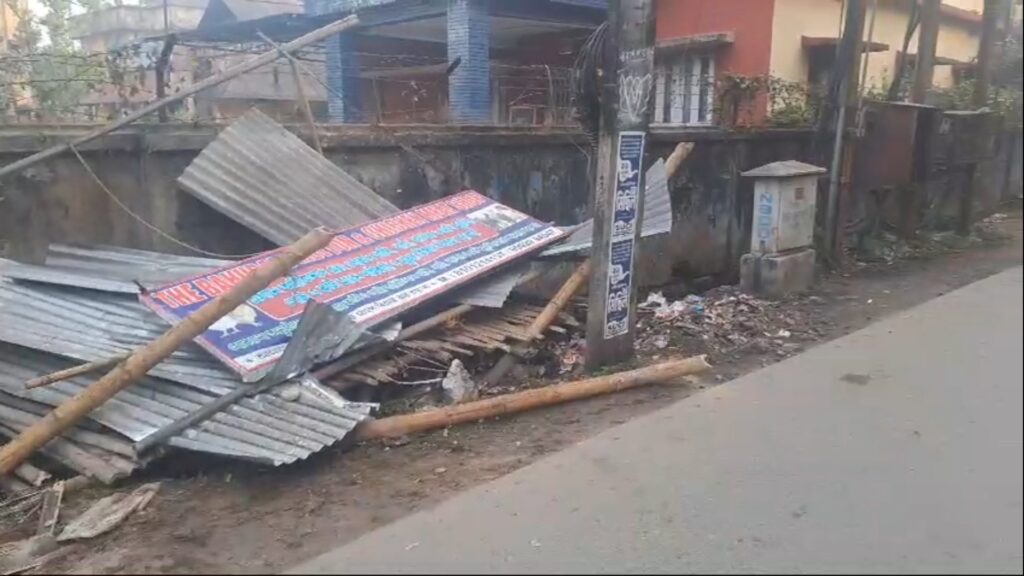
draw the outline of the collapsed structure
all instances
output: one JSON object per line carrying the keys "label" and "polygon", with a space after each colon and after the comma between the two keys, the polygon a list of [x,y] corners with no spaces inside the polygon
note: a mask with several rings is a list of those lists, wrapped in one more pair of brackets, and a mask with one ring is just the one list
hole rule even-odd
{"label": "collapsed structure", "polygon": [[[333,243],[215,325],[194,343],[181,347],[136,384],[118,394],[40,452],[42,466],[54,461],[73,471],[110,483],[175,448],[278,465],[295,462],[338,442],[372,414],[378,400],[425,381],[402,379],[418,369],[436,372],[456,358],[493,350],[512,352],[517,343],[533,341],[532,327],[543,308],[509,297],[517,285],[535,277],[547,258],[577,258],[589,251],[592,223],[564,229],[541,223],[470,190],[403,212],[255,109],[223,131],[187,168],[179,181],[184,191],[278,245],[287,244],[319,225],[338,231]],[[87,374],[29,389],[27,381],[86,362],[108,367],[180,320],[204,298],[215,296],[271,252],[241,262],[157,253],[123,248],[52,245],[42,266],[0,260],[0,434],[12,437],[96,379]],[[672,224],[664,162],[649,170],[642,229],[645,236],[667,232]],[[577,325],[573,317],[562,312],[544,322],[548,331],[563,332]],[[22,482],[39,485],[47,476],[27,463],[16,474]],[[265,342],[254,355],[234,354],[254,342]]]}

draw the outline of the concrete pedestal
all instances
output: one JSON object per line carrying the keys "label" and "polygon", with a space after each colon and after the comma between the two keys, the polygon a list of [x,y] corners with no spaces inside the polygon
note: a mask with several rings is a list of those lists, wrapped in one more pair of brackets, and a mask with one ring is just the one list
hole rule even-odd
{"label": "concrete pedestal", "polygon": [[801,250],[779,254],[756,255],[748,253],[741,257],[741,275],[740,288],[745,292],[771,298],[777,298],[807,290],[813,283],[814,277],[816,254],[813,249],[808,248]]}

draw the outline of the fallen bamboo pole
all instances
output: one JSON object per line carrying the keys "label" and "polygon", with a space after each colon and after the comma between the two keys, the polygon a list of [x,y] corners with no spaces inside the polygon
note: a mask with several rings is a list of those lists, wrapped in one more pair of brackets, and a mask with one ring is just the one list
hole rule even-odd
{"label": "fallen bamboo pole", "polygon": [[699,356],[680,360],[667,362],[630,371],[505,395],[429,411],[395,416],[366,422],[357,428],[357,437],[361,440],[399,437],[411,434],[533,409],[620,391],[650,384],[663,383],[682,376],[698,373],[710,368],[704,356]]}
{"label": "fallen bamboo pole", "polygon": [[33,378],[27,381],[24,386],[27,389],[39,388],[103,369],[109,368],[128,358],[129,354],[125,353],[120,355],[75,366],[48,374]]}
{"label": "fallen bamboo pole", "polygon": [[518,359],[533,340],[539,339],[557,317],[566,305],[586,282],[589,277],[591,269],[591,261],[588,259],[581,263],[527,329],[527,340],[515,348],[512,353],[505,354],[485,375],[482,381],[484,387],[495,384],[506,376],[509,371],[518,363]]}
{"label": "fallen bamboo pole", "polygon": [[175,102],[180,101],[203,90],[211,88],[276,60],[283,53],[287,54],[357,26],[359,22],[357,15],[351,15],[343,19],[333,22],[262,54],[255,56],[212,76],[184,88],[172,95],[158,100],[116,121],[68,141],[46,149],[0,168],[0,178],[48,159],[128,125]]}
{"label": "fallen bamboo pole", "polygon": [[317,229],[307,234],[293,244],[278,251],[273,258],[255,270],[227,292],[217,297],[183,320],[169,329],[157,339],[136,350],[103,377],[59,406],[0,448],[0,475],[7,475],[38,449],[85,417],[93,410],[133,383],[185,343],[203,333],[211,325],[313,253],[325,247],[333,236],[324,229]]}

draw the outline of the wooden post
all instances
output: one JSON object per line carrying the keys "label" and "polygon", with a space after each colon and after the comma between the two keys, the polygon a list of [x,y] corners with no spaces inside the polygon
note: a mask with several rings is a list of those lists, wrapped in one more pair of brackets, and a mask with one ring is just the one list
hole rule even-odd
{"label": "wooden post", "polygon": [[290,246],[282,249],[271,259],[255,270],[227,292],[209,302],[155,340],[137,350],[103,377],[53,410],[0,449],[0,475],[7,475],[38,449],[85,417],[96,408],[133,383],[185,343],[200,335],[211,325],[300,262],[329,243],[333,236],[323,228],[309,233]]}
{"label": "wooden post", "polygon": [[609,0],[609,27],[602,60],[602,108],[594,199],[593,271],[589,287],[589,305],[586,345],[586,366],[591,369],[625,360],[633,356],[637,297],[635,273],[640,237],[640,218],[643,208],[644,172],[644,155],[654,81],[653,50],[655,14],[653,0]]}
{"label": "wooden post", "polygon": [[395,416],[366,422],[357,428],[356,433],[359,440],[399,437],[415,433],[537,408],[624,390],[650,384],[667,382],[680,377],[702,372],[710,368],[703,355],[681,360],[672,361],[625,372],[518,392],[439,409]]}
{"label": "wooden post", "polygon": [[259,31],[257,33],[262,39],[280,52],[287,59],[296,87],[296,95],[305,120],[310,131],[310,136],[319,154],[323,157],[323,150],[316,124],[309,101],[302,84],[302,78],[294,56],[286,52],[282,51],[280,45],[275,42],[263,33]]}
{"label": "wooden post", "polygon": [[989,90],[993,73],[993,53],[996,39],[1001,0],[985,0],[983,16],[982,33],[978,49],[976,79],[972,102],[973,108],[978,109],[988,106]]}
{"label": "wooden post", "polygon": [[0,168],[0,178],[56,156],[74,147],[79,146],[130,124],[171,104],[182,100],[201,91],[218,85],[276,60],[282,52],[289,53],[355,27],[360,23],[356,15],[351,15],[343,19],[333,22],[282,45],[278,48],[250,58],[219,73],[184,88],[175,94],[156,101],[118,120],[66,142],[54,146],[11,163]]}
{"label": "wooden post", "polygon": [[941,0],[924,0],[921,9],[920,25],[914,81],[911,93],[911,102],[918,103],[924,103],[933,81],[935,58],[940,20]]}

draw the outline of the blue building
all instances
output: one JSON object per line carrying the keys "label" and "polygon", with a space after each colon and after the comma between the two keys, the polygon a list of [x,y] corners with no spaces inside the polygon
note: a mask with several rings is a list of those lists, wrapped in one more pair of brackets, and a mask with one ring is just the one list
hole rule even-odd
{"label": "blue building", "polygon": [[449,122],[463,124],[556,124],[569,122],[568,76],[575,53],[590,32],[606,17],[607,0],[304,0],[307,16],[358,14],[362,24],[356,33],[341,34],[325,43],[325,60],[329,88],[328,105],[330,121],[349,123],[388,122]]}

